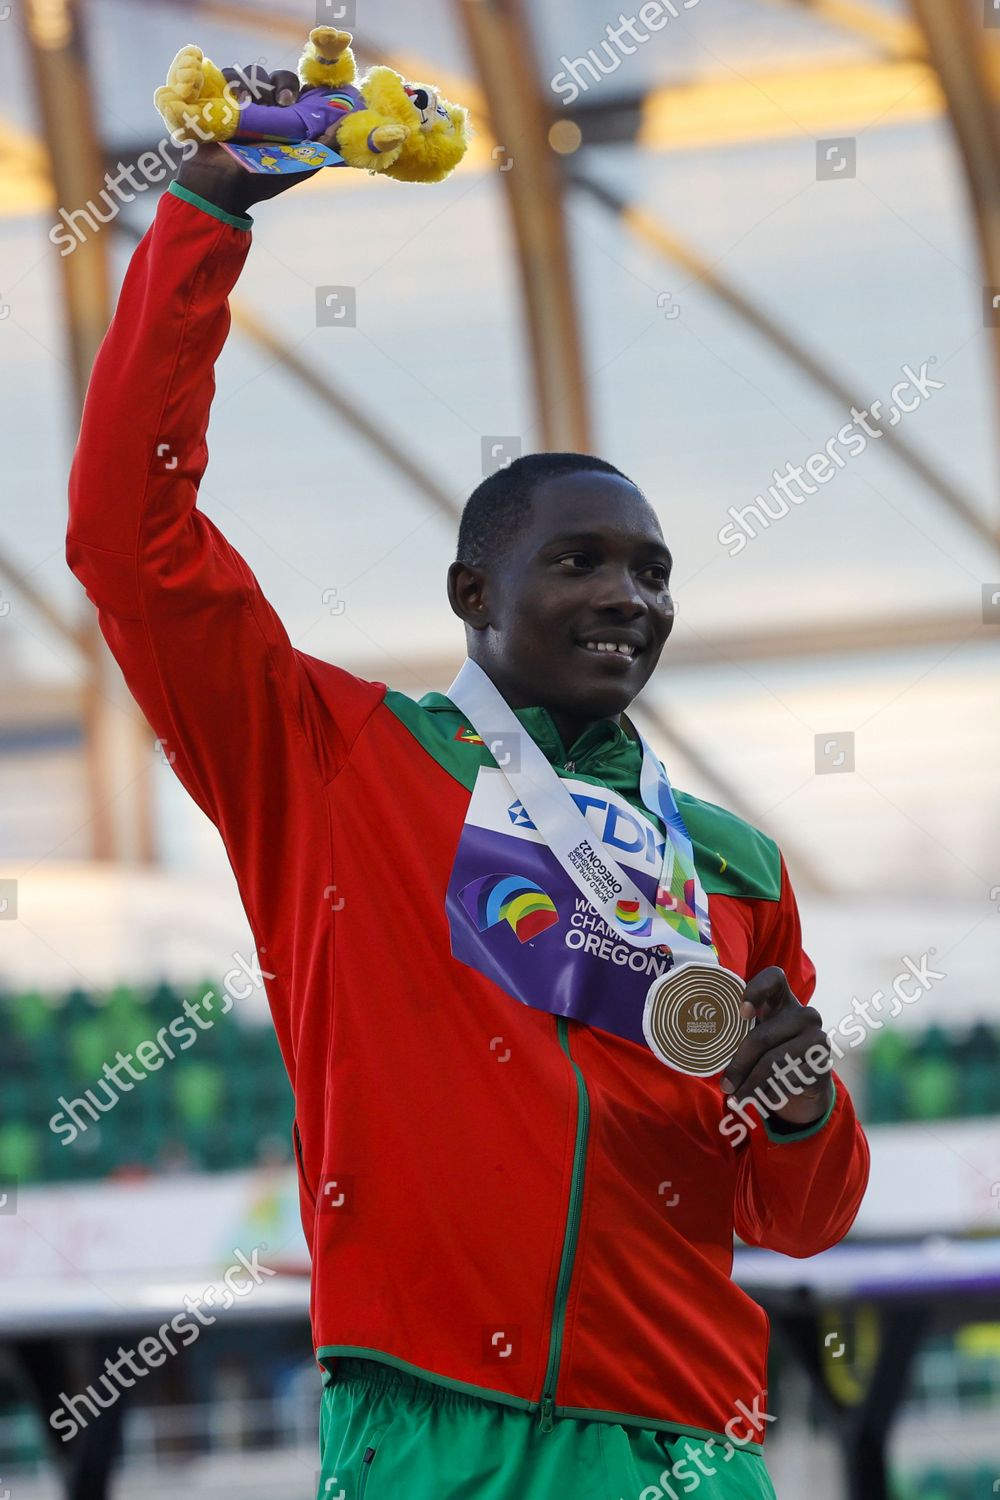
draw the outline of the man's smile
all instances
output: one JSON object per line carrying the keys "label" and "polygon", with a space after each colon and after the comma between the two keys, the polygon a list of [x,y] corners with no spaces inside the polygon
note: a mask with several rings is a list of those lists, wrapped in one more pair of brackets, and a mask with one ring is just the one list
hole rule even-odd
{"label": "man's smile", "polygon": [[619,631],[609,629],[582,638],[575,643],[593,656],[600,656],[609,661],[627,665],[632,664],[642,652],[645,643],[638,640],[632,635],[625,636]]}

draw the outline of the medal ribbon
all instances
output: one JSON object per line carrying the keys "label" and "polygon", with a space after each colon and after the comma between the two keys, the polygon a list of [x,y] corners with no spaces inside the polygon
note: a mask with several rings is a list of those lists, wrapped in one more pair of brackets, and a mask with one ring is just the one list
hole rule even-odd
{"label": "medal ribbon", "polygon": [[662,820],[666,833],[664,857],[653,905],[595,835],[585,817],[536,742],[530,736],[485,672],[472,659],[466,661],[448,691],[448,697],[458,706],[488,747],[500,739],[519,746],[518,768],[502,764],[501,771],[551,851],[582,894],[620,938],[638,949],[666,945],[676,956],[714,966],[720,962],[712,941],[707,899],[695,866],[692,842],[682,820],[667,774],[644,738],[639,734],[643,755],[639,792],[646,808]]}

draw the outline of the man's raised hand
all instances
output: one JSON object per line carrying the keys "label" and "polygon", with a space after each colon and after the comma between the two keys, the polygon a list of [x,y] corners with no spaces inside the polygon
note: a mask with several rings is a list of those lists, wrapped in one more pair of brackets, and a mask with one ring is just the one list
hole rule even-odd
{"label": "man's raised hand", "polygon": [[[176,180],[180,184],[231,214],[245,215],[255,203],[272,198],[314,175],[321,168],[286,174],[255,173],[246,169],[231,153],[215,142],[203,142],[182,162]],[[298,101],[300,85],[297,75],[286,68],[268,72],[259,62],[244,66],[223,68],[222,72],[239,103],[250,101],[261,104],[287,108]],[[337,122],[320,139],[321,144],[333,146]]]}

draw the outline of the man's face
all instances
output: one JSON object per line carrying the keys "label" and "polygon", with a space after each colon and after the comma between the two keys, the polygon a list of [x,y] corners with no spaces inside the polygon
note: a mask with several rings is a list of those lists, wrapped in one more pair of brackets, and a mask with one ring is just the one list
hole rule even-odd
{"label": "man's face", "polygon": [[668,586],[672,561],[654,513],[634,486],[619,477],[587,470],[547,480],[535,489],[530,515],[499,565],[486,571],[452,568],[452,604],[471,627],[470,652],[514,707],[543,706],[568,727],[577,728],[596,718],[617,716],[632,702],[652,674],[675,618]]}

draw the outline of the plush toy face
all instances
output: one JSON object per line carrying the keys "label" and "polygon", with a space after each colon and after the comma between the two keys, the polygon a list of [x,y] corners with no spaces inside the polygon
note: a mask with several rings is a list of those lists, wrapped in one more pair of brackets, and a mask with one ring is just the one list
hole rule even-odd
{"label": "plush toy face", "polygon": [[395,161],[384,169],[387,176],[406,181],[438,181],[448,174],[463,157],[468,145],[467,110],[443,98],[435,88],[424,84],[408,82],[390,68],[384,66],[371,68],[362,81],[362,89],[368,107],[399,122],[407,129],[407,137]]}
{"label": "plush toy face", "polygon": [[411,101],[420,118],[420,128],[427,132],[435,126],[435,115],[449,119],[447,108],[440,101],[439,91],[432,87],[419,84],[404,83],[403,87],[405,93]]}

